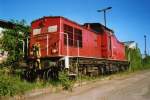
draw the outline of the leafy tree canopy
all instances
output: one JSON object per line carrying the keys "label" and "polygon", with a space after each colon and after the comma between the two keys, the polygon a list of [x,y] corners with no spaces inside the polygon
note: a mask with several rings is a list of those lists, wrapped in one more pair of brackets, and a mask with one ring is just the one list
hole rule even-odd
{"label": "leafy tree canopy", "polygon": [[23,41],[27,41],[26,40],[28,36],[30,31],[30,27],[27,25],[25,20],[17,21],[19,20],[11,20],[12,24],[13,22],[14,27],[11,29],[6,29],[2,32],[3,34],[2,38],[0,40],[0,45],[1,43],[0,48],[1,48],[6,51],[8,52],[8,58],[6,63],[9,64],[14,62],[19,61],[19,60],[23,55],[21,54],[23,54],[22,50],[23,46]]}

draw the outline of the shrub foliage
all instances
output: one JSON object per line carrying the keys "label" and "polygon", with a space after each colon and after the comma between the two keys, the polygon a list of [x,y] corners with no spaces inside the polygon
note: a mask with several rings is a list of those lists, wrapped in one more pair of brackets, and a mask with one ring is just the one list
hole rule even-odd
{"label": "shrub foliage", "polygon": [[147,55],[146,57],[142,58],[142,55],[139,48],[133,49],[126,47],[126,57],[128,60],[129,62],[130,60],[130,69],[129,67],[130,71],[139,70],[150,68],[150,56]]}

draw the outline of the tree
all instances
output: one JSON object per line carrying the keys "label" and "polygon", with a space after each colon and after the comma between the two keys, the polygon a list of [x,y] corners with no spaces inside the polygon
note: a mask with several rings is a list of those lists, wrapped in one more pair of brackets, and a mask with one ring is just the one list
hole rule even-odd
{"label": "tree", "polygon": [[138,70],[142,68],[142,56],[139,48],[138,47],[134,49],[126,47],[126,57],[127,59],[130,63],[130,70],[135,71],[133,70]]}
{"label": "tree", "polygon": [[149,68],[150,68],[150,56],[148,54],[147,56],[143,58],[143,68],[146,68],[144,69]]}
{"label": "tree", "polygon": [[3,32],[3,36],[0,41],[1,45],[1,48],[6,51],[8,52],[8,58],[6,62],[6,64],[11,64],[15,62],[18,62],[21,58],[22,60],[23,54],[22,50],[23,46],[23,41],[27,41],[26,40],[29,34],[30,29],[28,25],[26,24],[25,20],[18,21],[16,20],[11,20],[11,23],[13,23],[13,28],[11,29],[5,29]]}

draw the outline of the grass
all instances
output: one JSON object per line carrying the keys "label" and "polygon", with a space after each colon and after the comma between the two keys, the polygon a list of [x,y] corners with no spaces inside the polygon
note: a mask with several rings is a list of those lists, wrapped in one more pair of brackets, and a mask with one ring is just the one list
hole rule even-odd
{"label": "grass", "polygon": [[150,67],[150,56],[146,56],[143,60],[143,69],[149,69]]}
{"label": "grass", "polygon": [[8,96],[21,95],[25,93],[27,91],[28,91],[38,88],[42,88],[48,86],[46,83],[42,82],[38,82],[30,83],[24,80],[22,80],[17,76],[4,75],[0,75],[0,96]]}
{"label": "grass", "polygon": [[28,91],[30,91],[36,89],[45,87],[49,86],[49,83],[47,82],[42,81],[36,82],[27,82],[26,80],[22,80],[19,75],[19,72],[16,73],[18,74],[9,74],[11,73],[11,69],[7,68],[1,68],[0,71],[0,97],[4,96],[8,96],[21,95]]}
{"label": "grass", "polygon": [[22,81],[17,77],[13,77],[5,75],[1,75],[0,78],[0,96],[13,96],[17,94],[22,94],[26,91],[30,89],[31,89],[32,85],[24,81]]}
{"label": "grass", "polygon": [[64,71],[63,71],[59,73],[59,81],[63,88],[63,89],[67,90],[71,90],[72,92],[73,85],[75,81],[69,79],[69,78],[66,72]]}
{"label": "grass", "polygon": [[129,75],[131,73],[133,73],[142,70],[149,69],[150,67],[150,56],[145,57],[147,58],[142,59],[141,56],[139,49],[138,48],[133,50],[132,49],[128,49],[126,55],[127,56],[129,61],[130,61],[130,66],[128,71],[123,72],[115,74],[108,76],[91,77],[82,75],[83,76],[78,76],[76,81],[72,81],[68,79],[70,78],[68,77],[66,72],[60,72],[59,75],[59,79],[57,80],[42,81],[34,82],[28,82],[24,80],[21,80],[19,76],[20,71],[17,71],[17,75],[14,76],[10,75],[10,71],[11,72],[9,68],[4,67],[1,69],[0,70],[0,97],[3,96],[8,96],[21,95],[28,91],[30,91],[36,89],[44,88],[52,86],[55,87],[61,86],[63,89],[68,90],[72,90],[74,83],[83,82],[97,81],[98,80],[109,79],[109,80],[113,79],[113,77]]}
{"label": "grass", "polygon": [[9,73],[9,68],[8,70],[4,70],[7,68],[3,69],[0,69],[0,97],[8,97],[18,95],[22,95],[29,91],[35,90],[38,89],[46,88],[51,87],[61,87],[66,90],[72,90],[72,89],[74,82],[74,81],[69,80],[69,78],[65,72],[63,72],[59,73],[59,79],[57,80],[49,80],[47,81],[41,80],[34,82],[27,82],[26,80],[22,80],[19,76],[19,74],[15,75],[11,75],[7,73]]}
{"label": "grass", "polygon": [[[2,96],[3,97],[7,97],[19,95],[22,95],[29,91],[41,89],[51,87],[56,87],[61,86],[63,89],[72,91],[73,85],[79,81],[88,83],[88,82],[90,83],[91,82],[100,80],[105,79],[109,79],[113,78],[112,76],[108,76],[94,77],[82,76],[81,78],[80,75],[76,81],[73,81],[69,80],[69,78],[65,72],[61,72],[59,75],[59,80],[55,81],[57,80],[52,81],[52,80],[47,81],[43,81],[33,82],[31,83],[24,80],[21,80],[20,77],[16,76],[6,75],[2,75],[2,72],[0,75],[0,100]],[[117,73],[120,74],[121,76],[121,73]]]}
{"label": "grass", "polygon": [[72,90],[74,83],[77,83],[82,82],[80,83],[86,82],[86,83],[95,81],[104,80],[109,80],[113,79],[117,77],[127,76],[133,73],[138,71],[139,70],[135,70],[133,71],[129,70],[127,71],[118,73],[110,75],[111,76],[105,76],[93,77],[85,76],[81,75],[83,76],[78,76],[77,80],[75,81],[73,81],[69,80],[69,78],[65,72],[61,72],[59,75],[59,80],[55,80],[43,81],[33,82],[31,83],[24,80],[21,80],[20,77],[16,76],[6,75],[1,73],[0,76],[0,97],[3,96],[7,96],[5,97],[9,96],[22,95],[28,91],[30,91],[36,89],[40,89],[48,87],[56,87],[61,86],[63,89],[68,90]]}

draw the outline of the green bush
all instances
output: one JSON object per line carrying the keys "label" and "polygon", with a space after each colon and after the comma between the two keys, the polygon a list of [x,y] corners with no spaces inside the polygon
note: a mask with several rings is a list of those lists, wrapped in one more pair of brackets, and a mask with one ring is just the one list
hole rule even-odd
{"label": "green bush", "polygon": [[42,81],[42,80],[37,81],[33,82],[28,82],[24,80],[20,79],[19,75],[4,74],[5,72],[6,71],[1,69],[0,72],[0,97],[3,96],[10,96],[21,95],[30,90],[41,88],[43,88],[47,87],[51,85],[56,86],[60,85],[64,88],[62,89],[71,90],[72,90],[73,85],[73,81],[70,80],[67,73],[63,71],[59,73],[59,79],[57,80]]}
{"label": "green bush", "polygon": [[146,68],[144,69],[149,68],[150,68],[150,56],[146,56],[143,60],[143,68]]}
{"label": "green bush", "polygon": [[36,89],[38,88],[42,88],[48,86],[48,84],[47,86],[48,82],[46,83],[41,81],[37,82],[35,82],[31,83],[24,80],[21,80],[17,75],[13,76],[9,75],[5,75],[1,73],[0,74],[0,97],[3,96],[8,96],[21,95],[30,90]]}
{"label": "green bush", "polygon": [[30,89],[30,87],[28,83],[24,81],[22,81],[17,77],[12,77],[5,75],[1,75],[0,78],[0,96],[13,96],[17,94],[21,94]]}
{"label": "green bush", "polygon": [[130,68],[129,66],[130,71],[138,70],[142,68],[142,56],[139,48],[136,48],[134,49],[126,47],[126,57],[128,60],[129,62],[130,60]]}
{"label": "green bush", "polygon": [[64,89],[68,90],[72,90],[73,85],[73,81],[70,80],[67,73],[64,71],[63,71],[59,73],[59,79],[60,83],[63,87]]}

